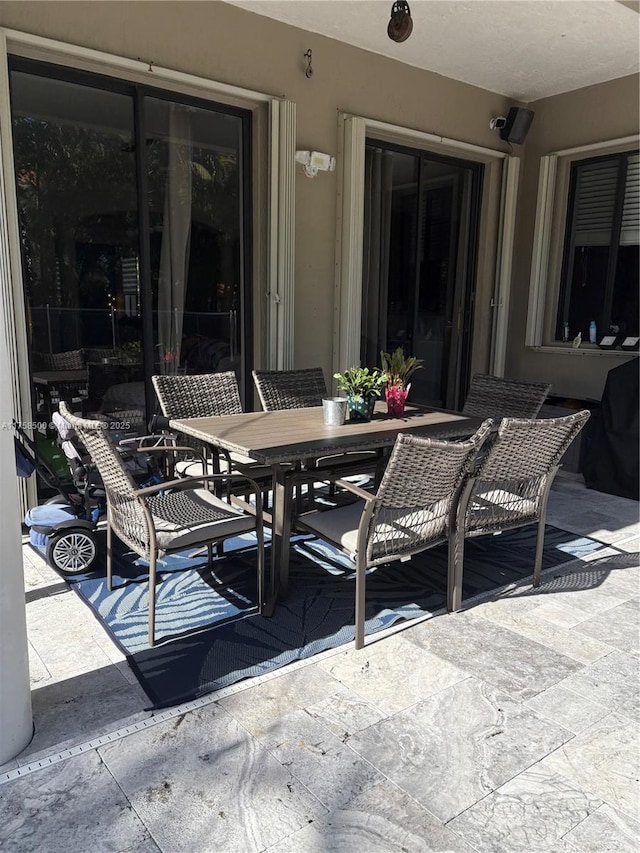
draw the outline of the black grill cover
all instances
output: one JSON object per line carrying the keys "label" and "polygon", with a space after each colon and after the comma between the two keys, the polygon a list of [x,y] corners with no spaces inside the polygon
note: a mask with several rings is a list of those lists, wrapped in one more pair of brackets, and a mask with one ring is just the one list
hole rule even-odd
{"label": "black grill cover", "polygon": [[639,475],[639,419],[640,399],[638,362],[635,358],[609,371],[599,411],[593,429],[592,438],[583,464],[583,474],[588,488],[637,500],[640,498]]}

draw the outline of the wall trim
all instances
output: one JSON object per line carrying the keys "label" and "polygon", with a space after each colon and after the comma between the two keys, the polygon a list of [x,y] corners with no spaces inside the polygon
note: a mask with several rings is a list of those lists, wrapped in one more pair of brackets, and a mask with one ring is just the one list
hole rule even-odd
{"label": "wall trim", "polygon": [[296,104],[290,101],[273,101],[270,106],[270,203],[268,283],[267,289],[268,309],[268,336],[267,359],[268,369],[275,370],[293,369],[294,365],[294,331],[295,239],[295,150]]}
{"label": "wall trim", "polygon": [[580,146],[572,148],[554,151],[549,153],[559,157],[572,156],[578,154],[588,154],[591,152],[608,149],[619,146],[625,146],[630,144],[637,145],[640,139],[638,135],[629,136]]}
{"label": "wall trim", "polygon": [[366,120],[361,117],[340,115],[339,122],[341,126],[339,135],[338,158],[339,166],[337,198],[336,275],[334,309],[334,333],[333,372],[342,372],[349,367],[360,364],[361,315],[364,209]]}
{"label": "wall trim", "polygon": [[519,158],[509,157],[503,161],[503,172],[498,239],[498,260],[496,274],[496,287],[492,305],[493,311],[490,368],[491,374],[504,377],[505,369],[509,320],[516,210],[520,164]]}
{"label": "wall trim", "polygon": [[[477,145],[415,129],[403,127],[372,119],[364,118],[367,133],[378,131],[384,134],[400,135],[407,141],[412,140],[421,144],[435,144],[460,151],[465,151],[479,156],[506,159],[510,156],[507,153]],[[350,116],[344,113],[345,118]]]}
{"label": "wall trim", "polygon": [[192,94],[206,93],[209,98],[214,94],[220,102],[242,106],[259,105],[282,96],[255,91],[155,65],[152,60],[132,59],[82,46],[11,29],[0,29],[6,38],[7,52],[36,60],[71,66],[78,69],[120,77],[132,82],[137,82],[164,87],[178,86],[182,92],[187,91],[182,87],[188,87]]}

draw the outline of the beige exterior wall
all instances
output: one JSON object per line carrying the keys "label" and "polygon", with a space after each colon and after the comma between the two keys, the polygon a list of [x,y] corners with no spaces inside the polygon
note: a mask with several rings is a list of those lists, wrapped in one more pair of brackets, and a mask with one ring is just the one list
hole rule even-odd
{"label": "beige exterior wall", "polygon": [[[490,118],[503,114],[514,103],[506,98],[217,2],[0,2],[0,26],[15,29],[133,59],[141,58],[167,68],[290,99],[297,104],[297,147],[336,154],[338,147],[338,112],[343,111],[503,151],[504,145],[489,127]],[[528,105],[537,113],[525,147],[515,146],[513,154],[524,158],[520,185],[506,375],[518,378],[551,381],[558,394],[599,398],[608,370],[622,358],[536,352],[524,346],[533,232],[540,156],[558,150],[638,133],[638,82],[635,76],[547,99]],[[298,170],[296,180],[295,366],[322,365],[328,378],[331,372],[334,293],[337,172],[309,180]],[[487,182],[484,200],[473,354],[473,370],[487,369],[492,317],[489,301],[493,291],[498,192],[495,179]],[[257,277],[255,288],[256,316],[260,318],[264,289]],[[304,51],[313,50],[313,78],[305,77]]]}
{"label": "beige exterior wall", "polygon": [[572,397],[600,399],[608,370],[627,360],[628,356],[599,353],[587,354],[586,349],[561,353],[536,350],[524,346],[540,157],[554,152],[631,136],[639,132],[639,97],[638,76],[632,76],[528,104],[535,112],[535,119],[526,143],[521,185],[515,249],[511,315],[507,367],[508,374],[518,378],[551,381],[555,393]]}
{"label": "beige exterior wall", "polygon": [[[129,58],[151,61],[156,65],[290,99],[297,103],[297,147],[337,154],[339,110],[499,150],[505,150],[496,133],[489,129],[489,119],[504,114],[511,102],[506,98],[262,17],[219,2],[4,2],[0,4],[0,26],[15,29]],[[327,377],[331,375],[337,195],[337,173],[325,173],[310,181],[297,171],[296,185],[295,366],[302,367],[321,364]],[[474,365],[483,370],[488,353],[488,301],[493,290],[494,244],[482,262],[478,289],[483,295],[476,326],[484,329],[474,349]],[[483,201],[483,209],[495,220],[497,201],[494,185]],[[482,238],[495,243],[496,226],[484,218]],[[314,77],[306,78],[304,52],[312,48]],[[256,299],[262,299],[264,288],[256,281]]]}

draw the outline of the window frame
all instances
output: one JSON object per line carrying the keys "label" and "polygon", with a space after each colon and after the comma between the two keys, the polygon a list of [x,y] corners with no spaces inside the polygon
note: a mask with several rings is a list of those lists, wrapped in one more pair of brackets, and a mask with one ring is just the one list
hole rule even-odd
{"label": "window frame", "polygon": [[639,147],[640,135],[635,135],[599,143],[562,150],[541,156],[540,163],[531,267],[525,346],[536,350],[585,355],[587,354],[608,357],[628,356],[628,353],[603,351],[596,346],[587,344],[578,350],[556,338],[559,309],[560,289],[569,207],[570,180],[571,168],[576,163],[616,154],[627,153]]}
{"label": "window frame", "polygon": [[604,163],[616,163],[615,190],[614,203],[608,247],[609,252],[603,298],[603,308],[599,316],[594,316],[598,329],[606,330],[610,327],[619,249],[621,244],[623,213],[625,205],[626,188],[629,160],[636,152],[629,150],[623,152],[609,153],[579,161],[574,161],[570,164],[569,183],[569,190],[558,299],[556,313],[555,342],[562,340],[562,324],[567,320],[570,310],[575,248],[583,244],[576,243],[576,208],[578,197],[579,167]]}

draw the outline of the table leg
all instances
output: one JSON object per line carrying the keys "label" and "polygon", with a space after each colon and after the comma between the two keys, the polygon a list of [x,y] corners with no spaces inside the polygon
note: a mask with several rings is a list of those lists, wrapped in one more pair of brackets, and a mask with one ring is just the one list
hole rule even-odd
{"label": "table leg", "polygon": [[290,540],[292,514],[292,487],[287,477],[285,468],[278,464],[273,464],[273,520],[272,529],[271,578],[273,598],[277,596],[281,599],[286,598],[288,590]]}

